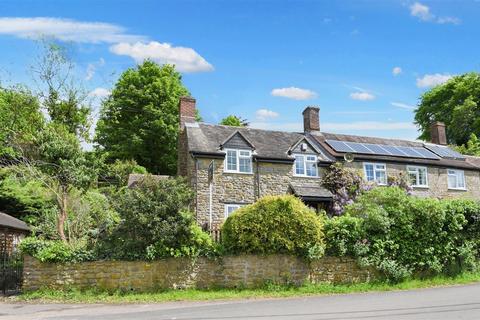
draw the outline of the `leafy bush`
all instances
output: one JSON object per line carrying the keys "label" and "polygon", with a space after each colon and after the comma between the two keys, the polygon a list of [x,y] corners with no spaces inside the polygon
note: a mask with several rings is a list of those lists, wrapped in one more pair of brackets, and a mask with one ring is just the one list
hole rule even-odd
{"label": "leafy bush", "polygon": [[91,260],[93,257],[91,253],[81,248],[75,248],[70,246],[64,242],[59,240],[45,240],[32,237],[27,237],[21,241],[20,246],[21,253],[27,254],[38,259],[43,262],[78,262]]}
{"label": "leafy bush", "polygon": [[[478,204],[462,200],[440,201],[436,199],[411,197],[403,190],[397,187],[387,187],[385,188],[376,188],[359,196],[354,204],[347,206],[346,211],[347,217],[328,223],[330,233],[332,241],[340,241],[348,244],[345,250],[336,249],[338,253],[348,252],[354,242],[353,251],[363,265],[373,266],[382,272],[390,279],[396,281],[415,274],[428,274],[446,272],[453,266],[461,263],[463,269],[473,268],[475,264],[475,250],[473,241],[476,227],[475,223],[468,223],[465,214],[479,213]],[[349,234],[342,230],[350,228],[359,222],[352,222],[352,218],[361,220],[361,231],[356,234]],[[472,235],[468,236],[463,232],[464,227],[472,228]],[[334,248],[340,244],[329,246]],[[345,225],[339,227],[340,222]]]}
{"label": "leafy bush", "polygon": [[227,253],[236,254],[246,253],[259,254],[274,254],[279,253],[292,254],[311,259],[322,257],[324,251],[323,238],[323,219],[305,205],[296,197],[289,195],[282,196],[267,196],[260,199],[255,203],[236,210],[225,222],[222,228],[222,243]]}
{"label": "leafy bush", "polygon": [[355,253],[355,245],[360,239],[364,239],[364,231],[362,227],[362,218],[354,217],[347,215],[343,215],[341,216],[336,216],[329,219],[326,219],[324,228],[325,236],[326,252],[328,255],[339,256],[353,256]]}
{"label": "leafy bush", "polygon": [[122,190],[115,196],[113,201],[116,211],[120,214],[121,222],[114,228],[113,232],[102,240],[97,247],[97,253],[100,258],[107,258],[132,260],[145,259],[154,259],[173,256],[195,256],[210,250],[213,244],[209,235],[201,231],[196,223],[193,214],[187,210],[194,195],[183,179],[164,179],[157,181],[147,178],[135,188],[126,188]]}

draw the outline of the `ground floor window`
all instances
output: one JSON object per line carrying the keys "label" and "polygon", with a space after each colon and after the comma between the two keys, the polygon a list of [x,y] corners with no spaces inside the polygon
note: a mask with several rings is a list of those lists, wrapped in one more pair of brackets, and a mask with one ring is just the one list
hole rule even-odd
{"label": "ground floor window", "polygon": [[380,163],[364,163],[364,171],[366,180],[370,182],[375,182],[379,185],[386,185],[387,183],[386,164]]}
{"label": "ground floor window", "polygon": [[448,188],[450,189],[454,189],[465,190],[466,188],[465,179],[463,170],[458,170],[448,169]]}
{"label": "ground floor window", "polygon": [[233,212],[243,206],[240,204],[225,204],[225,219],[227,219]]}

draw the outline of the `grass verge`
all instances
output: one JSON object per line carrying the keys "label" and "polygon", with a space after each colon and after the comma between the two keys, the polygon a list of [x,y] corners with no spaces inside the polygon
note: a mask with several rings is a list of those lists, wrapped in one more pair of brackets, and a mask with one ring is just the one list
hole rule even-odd
{"label": "grass verge", "polygon": [[256,289],[218,289],[200,290],[196,289],[176,290],[170,290],[159,292],[142,293],[132,292],[102,292],[93,290],[81,291],[73,289],[65,291],[46,289],[25,293],[13,299],[17,301],[48,302],[89,303],[136,303],[182,301],[199,301],[256,298],[278,298],[318,295],[357,293],[380,291],[404,290],[474,283],[480,281],[480,272],[474,273],[464,273],[453,277],[441,276],[425,279],[414,279],[395,284],[379,282],[352,284],[308,284],[298,287],[289,286],[269,285]]}

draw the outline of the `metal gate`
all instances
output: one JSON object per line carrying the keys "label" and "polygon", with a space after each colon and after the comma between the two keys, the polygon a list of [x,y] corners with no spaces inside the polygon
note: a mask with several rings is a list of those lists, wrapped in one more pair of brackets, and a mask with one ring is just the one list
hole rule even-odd
{"label": "metal gate", "polygon": [[22,284],[23,276],[23,259],[20,253],[18,252],[9,253],[7,250],[1,250],[5,248],[0,248],[0,295],[9,295],[19,293]]}

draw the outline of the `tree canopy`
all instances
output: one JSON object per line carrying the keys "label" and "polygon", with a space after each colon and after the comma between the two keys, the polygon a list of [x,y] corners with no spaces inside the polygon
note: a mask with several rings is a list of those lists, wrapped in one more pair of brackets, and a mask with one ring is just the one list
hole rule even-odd
{"label": "tree canopy", "polygon": [[96,140],[102,149],[107,152],[111,159],[132,159],[152,173],[175,174],[176,170],[176,143],[178,132],[178,106],[180,97],[190,94],[182,82],[181,76],[172,65],[160,65],[148,60],[142,64],[127,70],[122,74],[114,87],[111,95],[103,104],[96,131]]}
{"label": "tree canopy", "polygon": [[19,152],[18,148],[28,148],[31,144],[36,133],[38,133],[44,125],[45,120],[40,110],[40,106],[37,98],[30,93],[27,89],[20,87],[7,89],[5,88],[0,88],[0,156],[14,156]]}
{"label": "tree canopy", "polygon": [[249,124],[246,120],[234,115],[229,115],[221,120],[220,123],[221,125],[234,126],[241,127],[245,127],[249,125]]}
{"label": "tree canopy", "polygon": [[447,139],[450,144],[463,145],[469,140],[472,133],[480,136],[480,74],[473,72],[454,77],[445,83],[433,88],[422,95],[420,103],[415,116],[415,122],[420,126],[421,132],[420,138],[426,140],[430,140],[430,124],[434,121],[440,121],[446,124]]}

